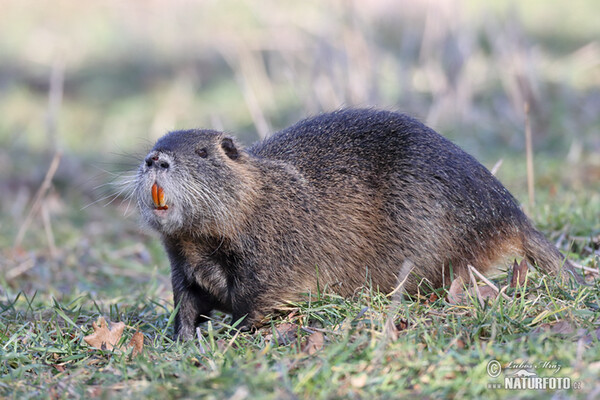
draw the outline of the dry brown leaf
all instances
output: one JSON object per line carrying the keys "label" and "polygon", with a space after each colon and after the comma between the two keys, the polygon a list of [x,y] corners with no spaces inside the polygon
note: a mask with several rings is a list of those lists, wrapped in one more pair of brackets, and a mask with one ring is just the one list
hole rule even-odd
{"label": "dry brown leaf", "polygon": [[143,334],[139,331],[136,331],[132,337],[128,345],[128,347],[133,347],[132,356],[134,357],[141,353],[143,349],[144,343],[144,338]]}
{"label": "dry brown leaf", "polygon": [[535,328],[531,333],[537,334],[544,333],[544,332],[562,336],[566,339],[576,340],[585,345],[590,345],[594,342],[600,340],[600,328],[594,328],[590,329],[584,328],[580,328],[576,329],[574,323],[566,320],[561,320],[554,323],[544,323]]}
{"label": "dry brown leaf", "polygon": [[600,341],[600,328],[591,331],[587,330],[583,330],[585,334],[582,335],[580,340],[586,345],[590,346],[593,342],[598,341]]}
{"label": "dry brown leaf", "polygon": [[52,365],[56,370],[60,372],[64,372],[66,370],[64,366],[63,365],[53,364]]}
{"label": "dry brown leaf", "polygon": [[[283,323],[275,327],[275,332],[277,343],[280,345],[287,345],[293,342],[297,339],[297,333],[299,328],[297,324],[291,323]],[[265,336],[265,340],[273,340],[273,334],[269,334]]]}
{"label": "dry brown leaf", "polygon": [[307,340],[302,347],[302,351],[310,355],[314,354],[323,348],[324,344],[324,337],[323,333],[319,332],[314,332],[309,336],[308,336]]}
{"label": "dry brown leaf", "polygon": [[[460,276],[452,281],[451,285],[448,291],[447,302],[453,305],[463,304],[467,304],[469,303],[464,281]],[[481,304],[483,304],[483,300],[488,299],[495,299],[499,294],[498,289],[486,284],[474,286],[476,284],[474,276],[472,279],[472,283],[467,289],[469,294],[476,297]]]}
{"label": "dry brown leaf", "polygon": [[94,333],[84,337],[85,342],[95,348],[105,350],[112,350],[117,344],[121,337],[125,327],[124,322],[111,323],[111,327],[109,330],[106,320],[102,317],[100,317],[97,325],[94,321],[92,325]]}
{"label": "dry brown leaf", "polygon": [[402,319],[395,325],[399,332],[400,331],[405,330],[407,329],[409,325],[408,320],[404,319]]}
{"label": "dry brown leaf", "polygon": [[450,287],[448,291],[448,303],[455,305],[463,303],[465,298],[464,287],[464,280],[460,276],[453,280]]}
{"label": "dry brown leaf", "polygon": [[524,259],[519,263],[515,260],[513,265],[511,278],[510,283],[510,287],[514,288],[518,286],[524,286],[528,270],[528,266],[526,260]]}
{"label": "dry brown leaf", "polygon": [[436,293],[432,293],[426,302],[426,304],[428,304],[433,303],[438,300],[438,297]]}
{"label": "dry brown leaf", "polygon": [[539,327],[539,331],[544,331],[549,332],[555,334],[559,334],[568,335],[572,334],[576,331],[573,326],[570,322],[563,320],[557,322],[552,324],[548,323],[541,324]]}
{"label": "dry brown leaf", "polygon": [[[103,317],[99,317],[98,323],[93,322],[92,325],[94,332],[90,335],[83,337],[85,342],[92,347],[103,350],[111,350],[115,349],[120,350],[124,350],[119,346],[117,346],[126,325],[122,322],[111,323],[110,330],[106,321]],[[136,356],[142,352],[144,344],[144,337],[142,333],[138,331],[136,331],[126,347],[133,347],[132,356]]]}
{"label": "dry brown leaf", "polygon": [[485,284],[483,285],[478,286],[479,292],[480,295],[482,299],[495,299],[498,295],[498,291],[490,286]]}

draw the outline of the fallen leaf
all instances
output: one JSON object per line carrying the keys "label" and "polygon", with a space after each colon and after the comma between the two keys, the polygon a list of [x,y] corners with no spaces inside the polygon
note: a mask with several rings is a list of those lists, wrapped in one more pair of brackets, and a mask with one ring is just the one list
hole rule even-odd
{"label": "fallen leaf", "polygon": [[128,345],[128,347],[133,347],[132,356],[135,357],[142,352],[144,344],[144,338],[143,334],[139,331],[136,331],[132,337]]}
{"label": "fallen leaf", "polygon": [[404,319],[402,319],[394,326],[400,331],[405,330],[408,328],[409,324],[408,325],[408,320]]}
{"label": "fallen leaf", "polygon": [[65,367],[63,365],[53,364],[52,365],[53,367],[60,372],[64,372],[65,371]]}
{"label": "fallen leaf", "polygon": [[447,299],[448,303],[454,305],[463,304],[469,304],[467,293],[477,298],[482,306],[485,299],[494,299],[500,294],[498,289],[487,284],[477,285],[474,277],[472,275],[471,280],[471,285],[467,288],[467,292],[465,290],[465,283],[461,276],[453,280],[449,289]]}
{"label": "fallen leaf", "polygon": [[309,336],[308,336],[307,340],[303,345],[301,350],[309,355],[313,355],[314,354],[323,348],[324,344],[324,337],[323,333],[319,332],[314,332]]}
{"label": "fallen leaf", "polygon": [[555,334],[562,334],[567,335],[572,334],[576,331],[573,326],[569,321],[562,320],[552,324],[548,323],[541,324],[539,327],[541,330]]}
{"label": "fallen leaf", "polygon": [[465,298],[464,287],[464,280],[459,276],[453,280],[450,287],[448,291],[448,303],[455,305],[463,303]]}
{"label": "fallen leaf", "polygon": [[[117,346],[126,325],[122,322],[111,323],[109,328],[106,321],[103,317],[99,317],[98,323],[94,322],[92,324],[94,331],[92,334],[84,337],[85,342],[92,347],[103,350],[123,350],[122,346]],[[134,357],[141,353],[144,345],[144,337],[142,333],[138,331],[136,331],[129,342],[125,347],[133,347],[132,356]]]}
{"label": "fallen leaf", "polygon": [[428,304],[433,303],[438,300],[438,295],[437,297],[436,293],[432,293],[426,302],[426,304]]}
{"label": "fallen leaf", "polygon": [[594,331],[593,330],[591,331],[585,330],[585,334],[583,335],[582,336],[580,340],[586,345],[590,345],[595,341],[600,341],[600,328],[599,328]]}
{"label": "fallen leaf", "polygon": [[269,341],[273,340],[274,334],[276,335],[276,340],[279,345],[287,345],[293,342],[297,339],[298,325],[291,323],[283,323],[275,327],[274,333],[265,336],[265,339]]}
{"label": "fallen leaf", "polygon": [[580,328],[576,329],[573,321],[561,320],[553,323],[544,323],[536,327],[532,332],[534,334],[548,333],[561,336],[565,339],[569,339],[574,341],[578,341],[584,345],[588,346],[595,342],[600,340],[600,328],[597,328],[598,324],[590,329],[588,328]]}
{"label": "fallen leaf", "polygon": [[92,325],[94,333],[84,337],[85,342],[95,348],[105,350],[112,350],[117,344],[121,337],[125,327],[124,322],[111,323],[111,327],[109,330],[106,320],[100,316],[98,325],[94,321]]}
{"label": "fallen leaf", "polygon": [[479,292],[480,295],[482,299],[489,299],[487,298],[495,299],[498,295],[498,291],[494,288],[488,285],[480,285],[482,286],[478,286]]}
{"label": "fallen leaf", "polygon": [[528,266],[526,260],[524,259],[519,263],[515,260],[513,265],[511,278],[510,283],[510,287],[514,288],[520,286],[524,286],[528,270]]}

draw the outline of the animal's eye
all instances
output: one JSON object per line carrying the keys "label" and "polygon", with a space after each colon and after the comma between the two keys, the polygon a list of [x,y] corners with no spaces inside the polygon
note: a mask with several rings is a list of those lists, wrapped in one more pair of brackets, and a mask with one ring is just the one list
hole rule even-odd
{"label": "animal's eye", "polygon": [[205,148],[201,148],[196,150],[197,155],[201,157],[202,158],[206,158],[208,154],[207,149]]}

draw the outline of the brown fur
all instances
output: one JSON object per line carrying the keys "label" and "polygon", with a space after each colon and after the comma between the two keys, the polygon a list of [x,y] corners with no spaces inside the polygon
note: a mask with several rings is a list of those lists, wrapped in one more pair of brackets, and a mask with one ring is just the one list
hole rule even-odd
{"label": "brown fur", "polygon": [[[559,274],[565,259],[529,222],[510,193],[477,161],[441,136],[410,117],[390,112],[370,110],[344,110],[303,121],[247,149],[242,149],[234,140],[219,132],[194,130],[169,133],[158,141],[139,171],[136,190],[139,208],[145,221],[160,233],[171,262],[175,302],[179,305],[175,329],[177,337],[191,338],[195,328],[214,308],[232,313],[234,320],[244,318],[242,327],[251,327],[266,313],[286,301],[295,300],[303,293],[326,287],[344,296],[351,296],[357,288],[367,285],[384,292],[391,292],[403,279],[405,292],[413,293],[425,286],[438,287],[449,283],[450,275],[464,275],[469,264],[484,272],[505,256],[519,253],[551,273]],[[168,210],[158,210],[153,206],[150,187],[155,183],[164,189]],[[567,261],[566,270],[573,272]]]}

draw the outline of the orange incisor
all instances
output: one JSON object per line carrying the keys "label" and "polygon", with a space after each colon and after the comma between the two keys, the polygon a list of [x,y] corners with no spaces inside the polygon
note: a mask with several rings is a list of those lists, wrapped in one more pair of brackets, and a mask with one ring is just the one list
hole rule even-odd
{"label": "orange incisor", "polygon": [[160,210],[165,210],[169,208],[166,204],[163,188],[154,183],[152,187],[152,197],[155,207]]}

